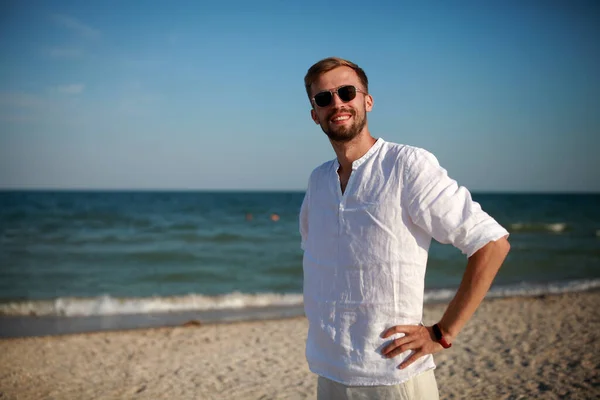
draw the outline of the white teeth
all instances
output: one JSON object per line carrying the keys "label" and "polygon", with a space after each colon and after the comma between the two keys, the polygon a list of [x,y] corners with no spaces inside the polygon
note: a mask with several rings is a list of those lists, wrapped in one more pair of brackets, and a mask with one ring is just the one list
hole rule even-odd
{"label": "white teeth", "polygon": [[350,118],[350,116],[340,116],[333,119],[335,121],[339,121],[346,120]]}

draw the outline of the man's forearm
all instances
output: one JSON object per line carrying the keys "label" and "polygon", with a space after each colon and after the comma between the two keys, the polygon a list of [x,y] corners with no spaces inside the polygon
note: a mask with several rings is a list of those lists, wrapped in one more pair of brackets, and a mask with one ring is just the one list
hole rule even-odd
{"label": "man's forearm", "polygon": [[509,251],[510,247],[508,240],[504,237],[496,241],[490,242],[475,253],[469,258],[465,272],[458,290],[439,323],[443,333],[451,342],[459,333],[472,316],[486,295],[498,271],[505,259]]}

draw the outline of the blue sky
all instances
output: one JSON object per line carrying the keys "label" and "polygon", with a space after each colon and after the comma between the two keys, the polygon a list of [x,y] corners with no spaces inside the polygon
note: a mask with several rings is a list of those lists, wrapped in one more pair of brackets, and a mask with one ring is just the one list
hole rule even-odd
{"label": "blue sky", "polygon": [[186,2],[124,1],[25,1],[3,2],[0,11],[0,188],[155,189],[304,189],[311,169],[335,156],[325,135],[311,120],[302,80],[307,69],[319,59],[334,55],[350,59],[366,69],[375,105],[368,117],[372,135],[390,141],[423,147],[433,152],[452,177],[473,191],[600,191],[600,7],[593,1],[539,1],[513,1],[401,2],[253,1]]}

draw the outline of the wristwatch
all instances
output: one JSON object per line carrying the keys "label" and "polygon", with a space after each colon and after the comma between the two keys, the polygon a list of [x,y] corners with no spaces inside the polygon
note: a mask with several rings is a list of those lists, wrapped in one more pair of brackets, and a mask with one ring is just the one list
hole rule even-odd
{"label": "wristwatch", "polygon": [[447,342],[447,341],[444,337],[441,330],[438,325],[439,324],[434,324],[432,327],[436,340],[446,349],[451,348],[452,344]]}

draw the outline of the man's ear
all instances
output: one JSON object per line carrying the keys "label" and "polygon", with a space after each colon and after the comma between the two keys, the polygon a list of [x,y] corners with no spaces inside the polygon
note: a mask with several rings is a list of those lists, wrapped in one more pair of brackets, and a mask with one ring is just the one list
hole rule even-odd
{"label": "man's ear", "polygon": [[367,112],[370,112],[372,110],[374,101],[372,96],[369,94],[365,96],[365,108]]}
{"label": "man's ear", "polygon": [[311,108],[311,117],[316,124],[319,124],[319,120],[317,115],[314,109],[315,108]]}

